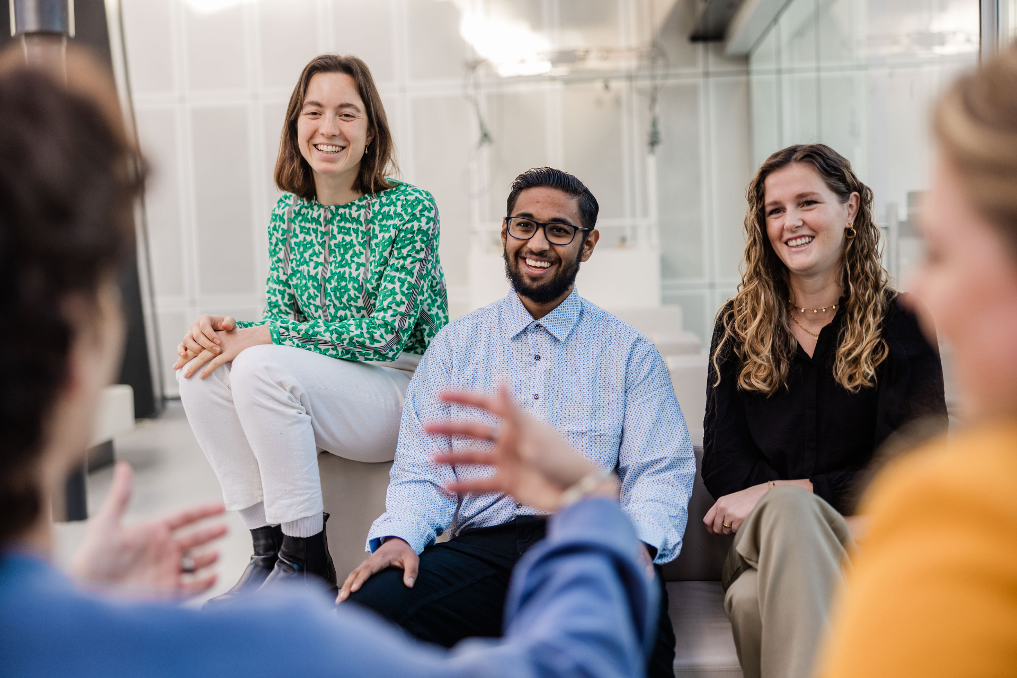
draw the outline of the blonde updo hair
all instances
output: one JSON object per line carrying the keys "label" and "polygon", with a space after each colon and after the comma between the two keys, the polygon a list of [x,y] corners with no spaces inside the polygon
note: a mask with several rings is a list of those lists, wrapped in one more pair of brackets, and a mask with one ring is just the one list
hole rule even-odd
{"label": "blonde updo hair", "polygon": [[963,187],[977,210],[993,224],[1009,247],[1013,256],[1017,259],[1017,44],[1002,52],[975,73],[959,78],[939,101],[934,114],[934,133],[945,156],[959,171]]}

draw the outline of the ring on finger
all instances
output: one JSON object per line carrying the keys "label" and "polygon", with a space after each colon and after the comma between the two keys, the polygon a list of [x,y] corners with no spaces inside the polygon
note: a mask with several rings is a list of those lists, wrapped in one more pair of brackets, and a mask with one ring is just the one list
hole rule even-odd
{"label": "ring on finger", "polygon": [[724,523],[722,523],[722,527],[725,528],[729,529],[732,528],[732,524]]}
{"label": "ring on finger", "polygon": [[195,572],[196,568],[196,564],[193,558],[189,555],[186,554],[182,556],[180,566],[182,574],[183,573],[191,574]]}

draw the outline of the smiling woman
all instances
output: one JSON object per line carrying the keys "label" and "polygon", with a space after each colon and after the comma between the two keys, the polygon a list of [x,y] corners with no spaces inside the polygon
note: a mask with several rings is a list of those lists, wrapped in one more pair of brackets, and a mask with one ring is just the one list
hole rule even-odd
{"label": "smiling woman", "polygon": [[897,429],[915,419],[930,417],[945,425],[946,412],[938,350],[922,336],[912,303],[891,288],[879,258],[879,232],[871,217],[872,191],[857,178],[847,160],[828,146],[791,146],[766,159],[747,190],[745,273],[737,295],[719,312],[714,331],[704,427],[703,480],[717,501],[705,517],[709,531],[736,535],[724,569],[725,599],[745,675],[793,677],[810,675],[817,641],[857,522],[849,523],[858,478],[880,444]]}
{"label": "smiling woman", "polygon": [[394,170],[392,138],[382,102],[366,63],[353,56],[322,55],[312,60],[302,72],[288,105],[275,172],[276,185],[284,192],[273,211],[269,228],[270,269],[267,284],[267,305],[262,321],[237,323],[232,317],[201,315],[179,345],[176,365],[183,404],[194,433],[220,480],[227,509],[238,510],[252,534],[254,556],[235,588],[208,603],[218,606],[277,580],[293,579],[321,583],[336,591],[336,576],[325,541],[323,506],[316,459],[319,448],[353,460],[379,462],[393,459],[404,393],[423,352],[448,319],[444,279],[438,255],[439,219],[431,194],[385,175]]}

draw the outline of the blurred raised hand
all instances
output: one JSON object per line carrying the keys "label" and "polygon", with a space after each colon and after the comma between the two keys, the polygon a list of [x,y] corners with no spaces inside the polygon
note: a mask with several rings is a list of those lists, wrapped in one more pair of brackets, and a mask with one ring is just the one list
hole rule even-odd
{"label": "blurred raised hand", "polygon": [[225,508],[219,503],[197,506],[167,517],[129,526],[123,524],[122,519],[132,494],[132,471],[128,464],[121,462],[116,465],[111,489],[101,509],[89,522],[83,543],[73,561],[70,570],[73,575],[86,583],[118,589],[124,593],[147,597],[181,598],[195,595],[210,588],[217,577],[206,569],[218,559],[218,552],[213,550],[192,553],[193,549],[204,546],[226,534],[226,526],[221,524],[208,526],[183,534],[181,530],[209,517],[222,514]]}
{"label": "blurred raised hand", "polygon": [[[507,387],[501,387],[495,396],[466,392],[446,392],[441,397],[446,402],[475,407],[499,417],[502,423],[496,428],[481,423],[463,422],[431,422],[424,427],[429,433],[468,437],[495,443],[492,451],[473,450],[435,455],[435,463],[455,465],[466,464],[488,466],[497,471],[493,477],[458,481],[444,488],[451,493],[504,493],[527,505],[546,511],[555,511],[560,505],[563,491],[597,470],[596,466],[573,449],[553,428],[523,412],[511,399]],[[596,493],[617,497],[617,482],[611,477],[598,484]]]}

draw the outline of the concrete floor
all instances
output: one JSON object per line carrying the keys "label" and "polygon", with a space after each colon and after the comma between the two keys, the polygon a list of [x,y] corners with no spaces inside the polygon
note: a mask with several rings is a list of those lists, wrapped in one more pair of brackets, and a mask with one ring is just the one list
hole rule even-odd
{"label": "concrete floor", "polygon": [[[171,401],[160,419],[139,420],[134,431],[115,438],[114,447],[116,458],[130,463],[134,471],[134,493],[125,518],[128,523],[141,521],[168,514],[197,503],[223,500],[218,481],[195,439],[179,401]],[[246,565],[252,552],[250,535],[236,512],[229,512],[220,518],[229,528],[228,534],[213,546],[221,555],[214,569],[218,575],[216,586],[186,604],[198,606],[208,598],[223,592],[236,582]],[[62,564],[69,562],[83,535],[85,522],[56,524],[54,533],[56,558]],[[107,494],[112,478],[112,466],[89,474],[87,484],[89,516],[96,512]]]}

